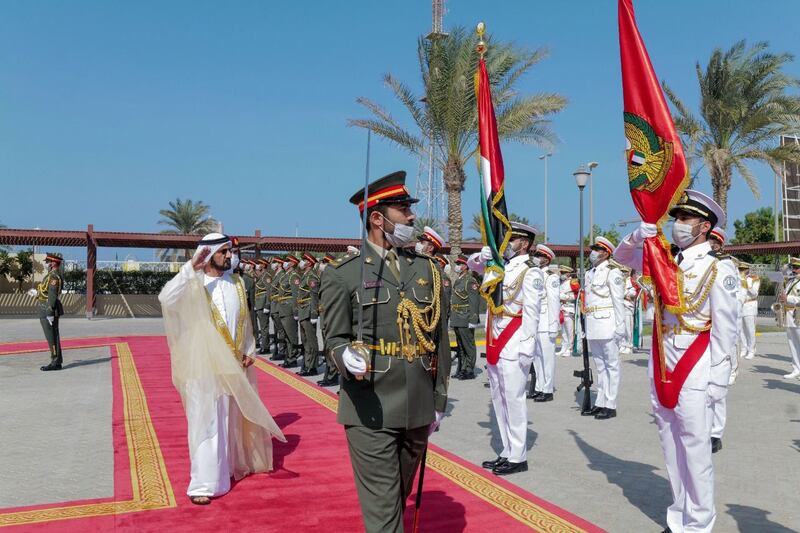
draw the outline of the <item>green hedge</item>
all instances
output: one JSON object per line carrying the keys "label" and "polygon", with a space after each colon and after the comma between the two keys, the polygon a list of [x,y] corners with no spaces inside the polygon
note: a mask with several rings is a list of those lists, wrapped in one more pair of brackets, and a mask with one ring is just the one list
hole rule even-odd
{"label": "green hedge", "polygon": [[[158,294],[162,288],[175,274],[170,272],[161,272],[139,271],[126,272],[103,270],[97,270],[95,276],[95,293],[126,294]],[[86,273],[82,270],[72,270],[63,273],[64,291],[70,291],[80,293],[86,293]]]}

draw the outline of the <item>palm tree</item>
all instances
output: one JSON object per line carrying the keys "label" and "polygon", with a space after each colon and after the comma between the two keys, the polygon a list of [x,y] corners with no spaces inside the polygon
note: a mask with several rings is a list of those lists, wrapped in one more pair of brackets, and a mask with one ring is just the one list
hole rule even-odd
{"label": "palm tree", "polygon": [[440,234],[440,235],[444,233],[441,226],[441,222],[437,219],[426,217],[421,217],[414,220],[414,231],[417,235],[423,233],[426,226],[430,227]]}
{"label": "palm tree", "polygon": [[[480,212],[473,214],[471,223],[469,227],[474,232],[479,236],[481,235],[481,225],[482,225]],[[518,222],[523,224],[530,225],[529,218],[521,216],[514,213],[509,213],[509,220],[514,222]]]}
{"label": "palm tree", "polygon": [[[169,202],[170,209],[163,209],[158,212],[163,218],[157,222],[161,225],[169,226],[172,228],[161,230],[161,234],[186,235],[203,235],[217,230],[218,222],[210,216],[210,206],[205,204],[201,201],[184,200],[178,199]],[[191,258],[192,250],[181,250],[165,249],[160,254],[162,260],[175,260],[181,253],[186,261]]]}
{"label": "palm tree", "polygon": [[[473,79],[478,65],[475,36],[462,28],[456,28],[445,37],[431,40],[419,37],[417,51],[424,97],[415,94],[410,87],[390,74],[384,75],[384,82],[410,114],[415,130],[406,129],[383,107],[364,97],[356,99],[374,116],[366,119],[350,119],[349,125],[366,128],[420,157],[428,157],[428,149],[433,146],[434,164],[443,169],[443,178],[448,197],[448,234],[453,258],[459,254],[462,237],[462,219],[461,196],[466,178],[463,166],[474,156],[477,146],[477,108]],[[485,57],[494,99],[499,135],[501,139],[550,147],[555,141],[548,118],[566,106],[566,98],[554,93],[542,93],[529,96],[520,96],[515,86],[520,77],[548,55],[546,50],[527,51],[506,43],[494,42],[489,37]]]}
{"label": "palm tree", "polygon": [[785,146],[775,145],[781,135],[797,134],[800,129],[800,97],[787,94],[787,90],[798,87],[798,80],[784,72],[783,68],[794,59],[789,53],[775,54],[768,51],[768,42],[759,42],[747,49],[745,40],[736,43],[728,50],[714,49],[704,70],[697,62],[696,67],[701,99],[699,118],[692,114],[673,91],[662,81],[665,92],[677,111],[674,118],[676,127],[682,136],[690,164],[698,163],[707,167],[711,180],[715,199],[725,211],[734,170],[743,178],[756,198],[760,197],[758,182],[747,164],[753,160],[768,164],[775,172],[780,172],[783,162],[800,162],[800,148],[793,144]]}

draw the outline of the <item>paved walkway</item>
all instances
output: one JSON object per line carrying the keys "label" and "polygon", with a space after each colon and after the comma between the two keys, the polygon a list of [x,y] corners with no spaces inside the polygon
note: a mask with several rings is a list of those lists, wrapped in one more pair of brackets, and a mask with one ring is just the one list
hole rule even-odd
{"label": "paved walkway", "polygon": [[[643,353],[624,358],[618,418],[600,422],[578,415],[573,370],[581,367],[579,358],[557,358],[555,401],[543,404],[529,403],[529,471],[506,479],[612,532],[661,531],[670,494],[650,407],[646,373],[647,355]],[[800,467],[800,381],[781,378],[790,369],[788,345],[782,333],[765,333],[758,338],[756,359],[741,362],[740,376],[729,395],[729,421],[722,452],[714,456],[717,475],[717,531],[795,532],[800,521],[796,474]],[[66,492],[49,491],[54,477],[38,473],[12,481],[20,502],[5,496],[12,487],[9,476],[0,476],[0,507],[39,502],[45,497],[71,499],[88,496],[86,490],[109,491],[96,481],[110,475],[109,462],[102,460],[109,441],[106,409],[110,375],[103,353],[66,352],[65,365],[74,364],[68,371],[48,375],[31,370],[46,362],[47,354],[22,356],[12,362],[0,360],[3,421],[17,411],[14,434],[5,430],[1,449],[20,449],[20,442],[61,442],[72,433],[85,433],[92,439],[62,445],[61,449],[86,450],[102,459],[70,463],[74,469],[85,469],[86,474],[70,480]],[[475,464],[494,456],[499,444],[483,373],[475,381],[451,381],[449,414],[432,441]],[[62,337],[163,334],[161,319],[125,319],[105,320],[65,319],[62,324]],[[42,423],[25,407],[56,390],[72,395],[71,408],[59,410],[57,418],[63,426]],[[0,342],[42,338],[38,322],[34,319],[0,319]],[[45,472],[64,460],[39,448],[33,466]],[[20,453],[4,453],[0,457],[0,472],[6,472],[20,457]],[[87,415],[97,422],[86,426]]]}

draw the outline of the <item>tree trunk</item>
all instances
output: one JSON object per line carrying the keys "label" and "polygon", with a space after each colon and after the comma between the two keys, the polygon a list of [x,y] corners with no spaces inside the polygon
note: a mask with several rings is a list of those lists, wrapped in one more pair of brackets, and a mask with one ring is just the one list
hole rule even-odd
{"label": "tree trunk", "polygon": [[450,255],[453,263],[461,253],[461,248],[463,225],[463,221],[461,205],[461,193],[463,189],[466,176],[461,165],[459,157],[449,157],[445,166],[443,179],[448,198],[448,240],[451,246]]}
{"label": "tree trunk", "polygon": [[727,214],[727,204],[728,194],[731,184],[732,168],[728,165],[721,168],[717,167],[710,167],[709,171],[711,175],[711,179],[714,199],[720,206],[723,212]]}

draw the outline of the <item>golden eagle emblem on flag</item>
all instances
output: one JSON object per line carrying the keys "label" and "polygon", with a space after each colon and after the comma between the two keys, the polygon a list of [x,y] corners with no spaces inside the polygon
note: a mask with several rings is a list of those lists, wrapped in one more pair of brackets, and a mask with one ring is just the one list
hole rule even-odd
{"label": "golden eagle emblem on flag", "polygon": [[626,157],[630,190],[654,192],[660,188],[672,164],[673,156],[673,144],[658,136],[650,125],[644,118],[629,112],[624,112],[624,128],[627,141],[626,150]]}

